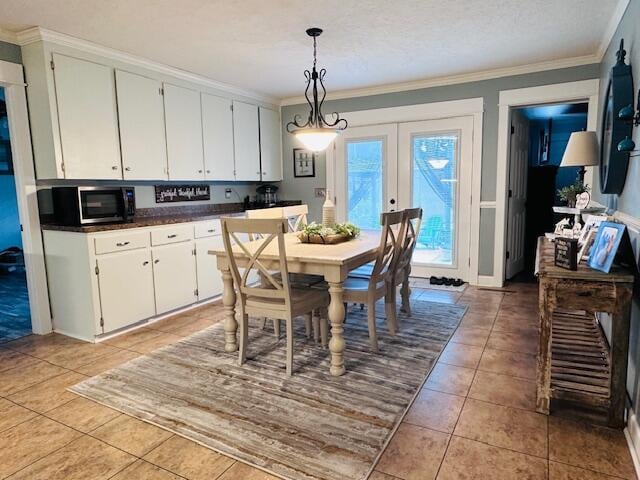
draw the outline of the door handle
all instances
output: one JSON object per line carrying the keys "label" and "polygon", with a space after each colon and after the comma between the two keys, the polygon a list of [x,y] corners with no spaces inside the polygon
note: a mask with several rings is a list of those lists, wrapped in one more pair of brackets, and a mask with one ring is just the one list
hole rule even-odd
{"label": "door handle", "polygon": [[125,246],[131,243],[128,241],[124,241],[126,242],[118,242],[117,241],[116,246],[120,247]]}
{"label": "door handle", "polygon": [[171,238],[176,238],[177,236],[177,234],[171,234],[166,236],[168,237],[166,238],[173,239]]}

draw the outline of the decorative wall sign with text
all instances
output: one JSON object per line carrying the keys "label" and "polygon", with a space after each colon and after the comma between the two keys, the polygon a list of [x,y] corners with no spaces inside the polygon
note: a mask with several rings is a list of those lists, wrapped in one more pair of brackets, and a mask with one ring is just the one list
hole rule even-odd
{"label": "decorative wall sign with text", "polygon": [[155,185],[155,203],[166,203],[194,201],[210,200],[210,185]]}

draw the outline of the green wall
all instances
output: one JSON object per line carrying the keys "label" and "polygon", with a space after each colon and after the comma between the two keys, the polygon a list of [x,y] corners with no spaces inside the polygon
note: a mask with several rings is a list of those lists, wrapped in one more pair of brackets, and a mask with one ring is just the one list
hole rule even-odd
{"label": "green wall", "polygon": [[[482,186],[481,200],[486,201],[494,201],[496,194],[496,178],[498,122],[498,100],[500,91],[505,90],[597,78],[600,76],[600,65],[594,64],[584,66],[554,70],[467,83],[378,95],[345,99],[325,102],[323,112],[344,112],[483,97],[485,106],[483,131]],[[293,105],[282,108],[283,134],[284,179],[281,184],[282,198],[293,199],[300,199],[310,207],[311,218],[320,218],[322,199],[315,198],[313,188],[326,186],[325,163],[324,155],[320,155],[315,178],[293,178],[292,148],[297,147],[295,139],[284,130],[286,123],[292,119],[295,114],[307,115],[308,109],[307,105]],[[482,209],[480,230],[481,246],[479,269],[480,275],[493,275],[494,236],[495,212]],[[327,89],[331,90],[331,72],[327,72]]]}
{"label": "green wall", "polygon": [[5,42],[0,41],[0,60],[7,61],[15,63],[22,63],[21,50],[19,46]]}

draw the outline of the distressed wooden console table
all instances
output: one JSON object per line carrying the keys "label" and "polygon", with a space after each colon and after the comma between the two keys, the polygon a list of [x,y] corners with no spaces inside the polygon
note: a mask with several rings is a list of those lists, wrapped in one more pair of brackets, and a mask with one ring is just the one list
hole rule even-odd
{"label": "distressed wooden console table", "polygon": [[[554,243],[541,236],[537,244],[536,274],[539,279],[540,341],[537,366],[537,412],[549,414],[551,398],[577,402],[593,407],[607,409],[607,423],[613,427],[620,428],[624,426],[624,415],[629,338],[630,316],[634,277],[630,271],[614,266],[608,274],[591,269],[582,263],[576,272],[554,266]],[[611,314],[612,333],[609,346],[595,317],[597,311]]]}

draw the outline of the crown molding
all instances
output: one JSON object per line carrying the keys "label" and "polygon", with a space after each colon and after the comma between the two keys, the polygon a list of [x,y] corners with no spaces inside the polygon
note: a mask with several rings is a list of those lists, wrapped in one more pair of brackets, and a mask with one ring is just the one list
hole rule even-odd
{"label": "crown molding", "polygon": [[[333,100],[400,92],[442,86],[466,83],[538,72],[572,67],[592,64],[600,62],[595,54],[567,58],[511,67],[507,67],[482,71],[434,78],[415,81],[337,91],[327,94],[327,100]],[[280,103],[281,106],[302,104],[307,102],[304,96],[284,98]]]}
{"label": "crown molding", "polygon": [[78,49],[82,51],[125,63],[133,64],[146,69],[179,78],[183,80],[208,87],[228,93],[232,95],[239,96],[274,105],[279,105],[279,99],[253,91],[244,89],[197,74],[173,67],[125,52],[100,45],[68,35],[38,27],[33,27],[17,33],[16,38],[19,45],[24,46],[41,41],[49,42],[58,45]]}
{"label": "crown molding", "polygon": [[611,17],[600,43],[597,53],[598,63],[602,61],[612,39],[623,17],[630,2],[630,0],[618,0],[618,2]]}
{"label": "crown molding", "polygon": [[13,32],[5,29],[0,28],[0,41],[13,44],[15,45],[19,45],[18,39],[16,33]]}

